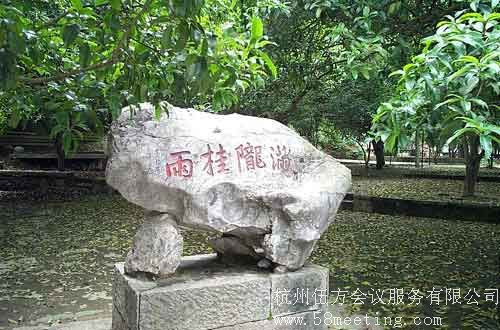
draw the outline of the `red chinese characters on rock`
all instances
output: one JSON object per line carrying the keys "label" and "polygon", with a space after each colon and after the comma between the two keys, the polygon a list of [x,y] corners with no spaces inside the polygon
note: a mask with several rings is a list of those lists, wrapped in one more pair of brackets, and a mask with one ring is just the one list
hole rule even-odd
{"label": "red chinese characters on rock", "polygon": [[217,174],[221,174],[229,172],[229,168],[227,168],[227,163],[228,157],[226,151],[220,143],[219,146],[219,151],[215,152],[216,157],[215,162],[212,158],[214,153],[211,149],[210,145],[207,144],[208,151],[200,156],[203,158],[206,158],[206,162],[205,167],[202,169],[207,172],[209,175],[214,176],[214,161],[217,169]]}
{"label": "red chinese characters on rock", "polygon": [[176,158],[175,162],[169,163],[167,161],[166,169],[166,173],[167,177],[177,176],[178,177],[191,178],[193,174],[193,161],[190,159],[184,159],[182,155],[191,155],[191,151],[180,151],[178,152],[170,153],[170,156]]}
{"label": "red chinese characters on rock", "polygon": [[[221,144],[218,144],[218,149],[214,149],[210,144],[206,144],[207,151],[200,155],[199,159],[203,162],[204,166],[202,171],[211,176],[229,173],[231,172],[230,165],[229,167],[231,154],[227,152]],[[263,159],[263,147],[259,145],[253,145],[249,142],[244,143],[235,148],[239,174],[246,172],[253,172],[259,169],[266,168],[266,164]],[[192,178],[194,174],[194,162],[191,158],[192,152],[188,150],[184,150],[170,153],[167,159],[166,170],[166,176],[171,177]],[[284,145],[278,145],[274,147],[270,147],[270,155],[272,162],[272,169],[276,171],[281,171],[288,175],[292,170],[291,149]]]}
{"label": "red chinese characters on rock", "polygon": [[236,149],[235,147],[238,163],[238,167],[240,174],[244,169],[246,164],[246,171],[251,171],[257,168],[265,168],[266,166],[265,162],[261,159],[262,153],[262,146],[254,146],[247,142],[245,147],[242,143]]}
{"label": "red chinese characters on rock", "polygon": [[275,147],[271,147],[271,152],[272,150],[271,156],[273,164],[273,170],[289,171],[291,168],[291,160],[290,155],[291,151],[289,147],[287,151],[286,146],[279,146],[279,145]]}

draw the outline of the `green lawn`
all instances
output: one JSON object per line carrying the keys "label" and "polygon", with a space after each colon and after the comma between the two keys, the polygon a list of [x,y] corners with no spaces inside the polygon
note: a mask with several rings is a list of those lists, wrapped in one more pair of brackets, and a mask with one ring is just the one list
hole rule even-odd
{"label": "green lawn", "polygon": [[[86,197],[79,201],[44,203],[19,200],[0,204],[0,329],[11,326],[20,319],[19,324],[42,323],[109,316],[111,301],[111,276],[113,264],[124,259],[133,235],[143,219],[142,210],[117,196]],[[358,287],[367,294],[370,289],[387,290],[397,288],[427,290],[431,287],[473,289],[499,288],[499,269],[500,225],[430,219],[386,216],[341,211],[335,224],[322,238],[313,255],[314,262],[327,266],[331,271],[330,289],[340,288],[351,292]],[[447,325],[472,324],[469,328],[498,329],[498,316],[493,305],[481,301],[479,305],[414,307],[390,305],[361,306],[362,311],[378,312],[382,315],[439,315],[444,317]],[[209,252],[205,234],[188,231],[185,235],[185,254]],[[354,312],[358,309],[348,305]]]}

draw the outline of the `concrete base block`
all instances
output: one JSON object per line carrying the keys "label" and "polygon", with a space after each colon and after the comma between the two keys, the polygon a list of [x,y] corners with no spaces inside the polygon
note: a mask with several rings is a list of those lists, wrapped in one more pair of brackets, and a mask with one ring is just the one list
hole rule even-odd
{"label": "concrete base block", "polygon": [[220,262],[215,255],[197,255],[199,256],[184,257],[176,273],[171,277],[154,281],[129,277],[124,274],[123,263],[116,264],[113,288],[113,313],[112,330],[209,330],[214,329],[237,330],[264,330],[327,329],[324,320],[324,313],[328,299],[328,269],[314,265],[307,265],[296,272],[281,274],[276,274],[250,266],[228,266]]}

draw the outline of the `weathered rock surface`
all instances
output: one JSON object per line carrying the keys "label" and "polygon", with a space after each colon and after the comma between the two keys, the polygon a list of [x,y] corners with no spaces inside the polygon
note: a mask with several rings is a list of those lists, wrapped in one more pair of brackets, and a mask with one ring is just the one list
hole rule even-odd
{"label": "weathered rock surface", "polygon": [[238,251],[245,251],[241,244],[252,250],[256,261],[266,258],[291,270],[302,267],[317,241],[333,220],[344,196],[351,186],[351,171],[334,159],[318,150],[291,129],[273,120],[239,115],[219,115],[173,107],[158,120],[154,120],[154,108],[148,104],[142,104],[140,109],[136,109],[133,116],[127,107],[112,126],[112,144],[107,170],[107,182],[130,201],[152,211],[170,214],[177,224],[205,230],[235,238],[218,243],[222,250],[232,245],[239,246]]}
{"label": "weathered rock surface", "polygon": [[159,277],[164,277],[168,275],[173,274],[179,265],[182,255],[183,239],[176,227],[171,215],[165,214],[149,218],[141,227],[136,234],[134,240],[132,250],[128,253],[125,264],[125,271],[130,274],[133,274],[141,272],[155,275]]}

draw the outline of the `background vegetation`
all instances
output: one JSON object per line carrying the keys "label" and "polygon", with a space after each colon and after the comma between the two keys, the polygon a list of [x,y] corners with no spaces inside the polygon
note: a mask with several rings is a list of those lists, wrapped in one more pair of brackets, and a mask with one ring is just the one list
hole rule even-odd
{"label": "background vegetation", "polygon": [[83,134],[102,134],[124,106],[150,100],[156,105],[158,114],[164,110],[159,101],[164,100],[176,105],[226,113],[235,112],[275,119],[294,128],[313,143],[334,154],[339,145],[351,143],[358,146],[367,164],[371,153],[375,154],[378,168],[384,167],[384,155],[411,148],[416,150],[417,164],[422,141],[438,153],[447,142],[452,147],[459,145],[467,164],[464,194],[472,195],[481,159],[489,157],[499,142],[499,21],[498,0],[331,0],[282,2],[277,0],[234,1],[224,0],[100,0],[14,1],[6,0],[0,6],[0,133],[10,127],[37,126],[55,139],[60,154],[76,150]]}

